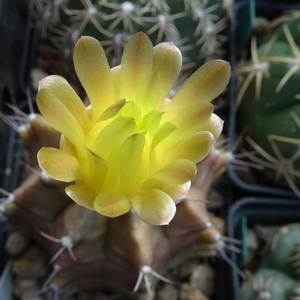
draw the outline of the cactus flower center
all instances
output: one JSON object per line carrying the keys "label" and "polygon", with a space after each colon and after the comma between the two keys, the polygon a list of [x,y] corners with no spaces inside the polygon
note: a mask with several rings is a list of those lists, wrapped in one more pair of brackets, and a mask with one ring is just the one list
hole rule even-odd
{"label": "cactus flower center", "polygon": [[77,75],[87,94],[91,105],[85,106],[74,90],[64,78],[56,75],[47,76],[40,83],[37,98],[37,103],[41,113],[51,126],[62,134],[59,148],[43,147],[38,154],[39,166],[53,179],[73,183],[66,188],[66,193],[77,203],[109,217],[114,217],[122,215],[133,209],[144,222],[155,225],[168,224],[176,212],[176,202],[188,192],[190,181],[196,174],[196,164],[208,155],[222,129],[222,120],[213,113],[213,106],[210,102],[221,93],[226,86],[230,76],[230,68],[227,62],[219,60],[208,62],[197,70],[183,85],[171,100],[167,98],[180,72],[182,62],[180,50],[172,43],[162,43],[153,47],[148,37],[143,33],[138,33],[129,40],[124,50],[120,66],[110,68],[101,44],[94,38],[85,36],[80,38],[74,49],[74,64]]}

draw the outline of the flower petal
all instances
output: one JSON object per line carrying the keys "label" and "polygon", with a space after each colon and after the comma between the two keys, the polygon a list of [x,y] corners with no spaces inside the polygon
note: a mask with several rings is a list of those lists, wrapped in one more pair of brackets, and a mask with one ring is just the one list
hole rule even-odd
{"label": "flower petal", "polygon": [[101,157],[104,157],[114,149],[119,149],[124,140],[131,135],[135,133],[136,129],[136,125],[134,119],[127,117],[119,117],[114,120],[103,129],[99,134],[94,143],[90,148],[94,152]]}
{"label": "flower petal", "polygon": [[102,158],[87,148],[86,149],[86,150],[89,160],[88,174],[89,180],[88,185],[97,187],[99,191],[102,187],[106,178],[106,177],[108,166],[107,162]]}
{"label": "flower petal", "polygon": [[99,121],[103,121],[113,117],[120,111],[125,104],[126,103],[126,99],[121,99],[117,101],[105,110],[102,114],[99,119]]}
{"label": "flower petal", "polygon": [[145,114],[149,113],[151,111],[156,109],[160,100],[160,103],[162,98],[161,89],[161,82],[159,76],[156,72],[152,72],[154,73],[151,73],[143,79],[138,87],[135,102],[140,108],[142,113]]}
{"label": "flower petal", "polygon": [[80,166],[76,158],[69,153],[65,151],[54,148],[43,147],[39,151],[37,156],[39,164],[43,171],[52,178],[60,181],[69,182],[80,179],[81,175]]}
{"label": "flower petal", "polygon": [[152,149],[165,139],[177,129],[177,127],[172,123],[169,122],[162,124],[158,129],[156,133],[153,138],[151,145],[151,149]]}
{"label": "flower petal", "polygon": [[166,149],[172,147],[172,146],[188,136],[200,130],[201,126],[203,126],[208,121],[212,114],[214,107],[211,103],[204,102],[200,101],[196,101],[198,102],[191,103],[181,110],[178,114],[171,122],[178,128],[169,138],[164,141],[163,147]]}
{"label": "flower petal", "polygon": [[181,185],[174,185],[166,184],[166,183],[151,179],[147,179],[143,184],[142,183],[141,190],[146,189],[157,189],[162,191],[169,195],[175,202],[180,200],[181,199],[186,195],[187,195],[191,185],[191,182],[189,181]]}
{"label": "flower petal", "polygon": [[67,187],[65,190],[66,194],[74,201],[79,205],[85,207],[89,209],[94,210],[94,208],[93,204],[96,197],[97,193],[85,184],[83,183],[78,183]]}
{"label": "flower petal", "polygon": [[119,65],[117,66],[112,68],[111,71],[112,77],[114,88],[115,94],[114,92],[115,100],[116,101],[118,101],[120,98],[121,80],[121,65]]}
{"label": "flower petal", "polygon": [[105,191],[100,193],[96,196],[96,198],[94,204],[94,209],[99,213],[106,216],[111,217],[116,217],[122,215],[126,213],[130,210],[131,206],[129,201],[127,197],[123,194],[113,191]]}
{"label": "flower petal", "polygon": [[174,216],[176,212],[176,206],[174,202],[170,196],[162,191],[157,189],[145,189],[147,190],[142,190],[138,193],[134,195],[130,199],[131,203],[138,216],[146,223],[153,225],[167,225],[171,221]]}
{"label": "flower petal", "polygon": [[126,194],[131,194],[136,188],[136,187],[140,185],[139,182],[143,181],[145,174],[141,169],[141,158],[145,143],[145,139],[144,135],[140,134],[134,134],[127,138],[122,145],[120,151],[121,176],[120,190]]}
{"label": "flower petal", "polygon": [[58,98],[68,109],[73,115],[82,127],[86,130],[88,129],[89,120],[85,105],[83,103],[77,94],[74,90],[66,80],[66,79],[60,76],[56,75],[49,75],[39,82],[39,89],[46,89],[52,94]]}
{"label": "flower petal", "polygon": [[230,66],[228,62],[221,60],[213,60],[203,65],[185,81],[183,85],[180,89],[172,99],[166,106],[166,113],[163,117],[167,119],[171,116],[178,113],[180,110],[190,103],[197,101],[204,101],[209,102],[216,98],[220,93],[224,90],[228,83],[230,78]]}
{"label": "flower petal", "polygon": [[134,101],[138,85],[148,74],[152,72],[153,54],[153,47],[151,42],[147,35],[143,33],[137,33],[129,40],[125,47],[122,58],[121,63],[121,90],[120,97],[124,98],[128,101]]}
{"label": "flower petal", "polygon": [[185,183],[191,180],[195,175],[197,171],[197,168],[194,162],[191,161],[186,159],[179,159],[169,163],[164,167],[157,173],[152,176],[151,175],[151,179],[157,180],[172,185],[180,185]]}
{"label": "flower petal", "polygon": [[213,135],[215,140],[219,137],[223,129],[223,127],[224,121],[217,115],[213,113],[208,121],[200,127],[200,130],[207,131],[211,132]]}
{"label": "flower petal", "polygon": [[83,36],[77,42],[74,49],[74,64],[76,72],[87,94],[92,105],[93,115],[93,120],[98,120],[103,111],[114,102],[114,90],[112,76],[108,62],[104,51],[99,41],[91,37]]}
{"label": "flower petal", "polygon": [[165,99],[174,85],[176,80],[179,75],[181,69],[182,63],[182,56],[180,50],[176,47],[174,43],[170,42],[164,42],[159,44],[154,47],[153,60],[153,71],[158,72],[162,83],[162,89],[163,93],[162,98]]}
{"label": "flower petal", "polygon": [[82,129],[76,118],[74,116],[61,100],[44,88],[40,89],[36,97],[38,107],[43,116],[50,125],[56,130],[60,132],[78,149],[80,148],[84,139],[84,134]]}
{"label": "flower petal", "polygon": [[170,161],[180,159],[187,159],[197,163],[203,160],[210,152],[212,148],[215,143],[214,136],[210,132],[206,131],[201,131],[193,134],[184,139],[177,144],[166,153],[165,157],[167,161]]}

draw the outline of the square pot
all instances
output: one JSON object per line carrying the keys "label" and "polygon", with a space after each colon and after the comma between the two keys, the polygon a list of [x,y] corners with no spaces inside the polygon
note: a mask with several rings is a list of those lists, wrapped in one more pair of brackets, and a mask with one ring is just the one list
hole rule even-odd
{"label": "square pot", "polygon": [[[245,242],[247,232],[247,228],[255,224],[268,225],[284,225],[290,223],[295,223],[300,221],[300,201],[283,198],[279,199],[275,198],[264,198],[249,197],[238,200],[230,209],[227,220],[228,228],[228,237],[240,240],[244,243],[240,246],[241,254],[233,252],[230,253],[230,257],[234,264],[239,267],[239,264],[247,254],[247,250]],[[231,277],[232,295],[232,300],[240,300],[239,290],[242,279],[234,269],[231,268],[228,270]]]}

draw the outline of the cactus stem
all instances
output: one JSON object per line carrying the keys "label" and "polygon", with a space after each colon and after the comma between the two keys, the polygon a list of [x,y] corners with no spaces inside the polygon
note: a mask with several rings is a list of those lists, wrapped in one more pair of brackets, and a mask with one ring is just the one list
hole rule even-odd
{"label": "cactus stem", "polygon": [[155,271],[149,266],[148,265],[144,265],[140,267],[140,270],[138,278],[134,288],[132,292],[133,293],[137,292],[143,280],[145,281],[145,283],[148,295],[151,297],[152,297],[151,285],[149,280],[148,275],[150,274],[158,279],[170,284],[174,284],[174,282],[164,277]]}

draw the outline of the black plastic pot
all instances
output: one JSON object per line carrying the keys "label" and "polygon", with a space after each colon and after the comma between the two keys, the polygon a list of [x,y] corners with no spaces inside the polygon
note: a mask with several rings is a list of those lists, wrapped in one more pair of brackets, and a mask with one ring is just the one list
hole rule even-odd
{"label": "black plastic pot", "polygon": [[[244,242],[248,228],[254,224],[271,225],[283,225],[289,223],[300,222],[300,201],[288,199],[260,198],[250,197],[241,199],[232,206],[229,212],[227,221],[228,229],[228,237],[240,240]],[[242,280],[238,273],[233,269],[231,268],[228,270],[231,277],[231,300],[239,300],[239,287]],[[241,247],[241,255],[234,252],[230,252],[230,257],[237,267],[243,256],[245,256],[247,251],[245,243],[243,243]]]}

